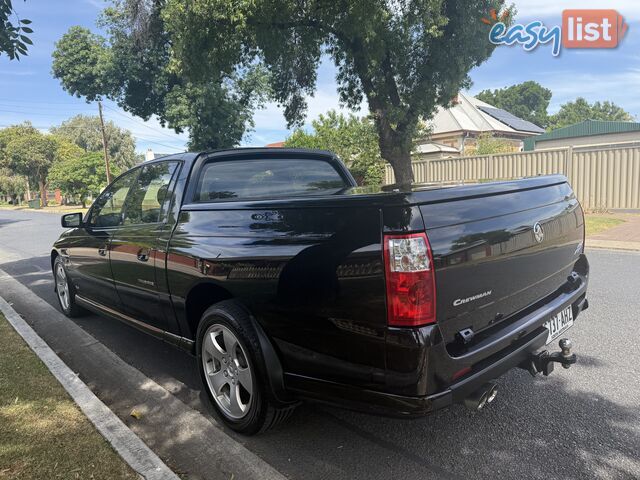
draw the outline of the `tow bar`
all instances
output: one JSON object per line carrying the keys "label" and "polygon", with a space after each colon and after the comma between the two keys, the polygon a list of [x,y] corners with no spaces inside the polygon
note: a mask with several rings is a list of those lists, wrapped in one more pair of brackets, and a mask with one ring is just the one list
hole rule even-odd
{"label": "tow bar", "polygon": [[569,339],[561,339],[559,342],[560,352],[549,353],[549,352],[545,350],[531,355],[527,365],[527,369],[532,376],[536,376],[539,373],[543,373],[546,377],[554,371],[554,363],[560,363],[565,369],[569,369],[577,360],[576,355],[571,353],[572,343]]}

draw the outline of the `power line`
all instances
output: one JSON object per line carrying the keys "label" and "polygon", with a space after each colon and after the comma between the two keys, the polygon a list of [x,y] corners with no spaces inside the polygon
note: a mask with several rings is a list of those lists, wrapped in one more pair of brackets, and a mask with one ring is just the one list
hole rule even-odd
{"label": "power line", "polygon": [[[74,106],[70,105],[66,106],[40,105],[36,107],[37,111],[46,110],[53,110],[58,112],[62,110],[74,111],[85,112],[92,112],[96,110],[93,108],[86,108],[86,106]],[[23,105],[13,104],[5,102],[0,102],[0,106],[4,108],[19,109],[29,109],[32,107],[29,105]]]}
{"label": "power line", "polygon": [[[153,140],[149,137],[141,136],[131,134],[138,140],[142,140],[146,142],[151,144],[163,146],[163,147],[173,149],[179,152],[183,152],[187,149],[170,145]],[[35,128],[39,130],[48,130],[51,128],[42,126],[32,125]],[[16,124],[0,124],[0,128],[6,128],[16,126]],[[75,126],[77,127],[66,127],[69,128],[78,128],[83,129],[84,127]]]}
{"label": "power line", "polygon": [[24,115],[33,116],[31,115],[40,116],[46,116],[50,117],[56,114],[51,113],[39,112],[31,112],[19,111],[0,109],[0,112]]}
{"label": "power line", "polygon": [[[21,104],[33,104],[37,105],[48,104],[69,105],[70,106],[74,105],[78,105],[78,103],[68,102],[59,102],[47,100],[38,101],[36,100],[15,100],[12,98],[0,98],[0,102],[7,102]],[[82,102],[82,105],[92,105],[86,102]]]}
{"label": "power line", "polygon": [[136,120],[134,117],[126,115],[123,113],[106,105],[104,105],[104,107],[133,122],[141,125],[151,130],[161,134],[170,137],[168,138],[176,139],[172,135],[165,132],[152,127],[141,121]]}
{"label": "power line", "polygon": [[[89,106],[88,104],[80,105],[64,102],[54,102],[48,101],[44,102],[28,101],[18,101],[4,98],[0,98],[0,106],[15,108],[20,108],[23,104],[27,104],[29,103],[38,105],[38,110],[42,110],[42,108],[47,108],[46,104],[55,104],[64,105],[74,109]],[[148,125],[143,121],[139,120],[132,116],[127,115],[120,111],[107,105],[103,105],[103,107],[115,113],[132,122],[140,125],[154,132],[162,135],[173,140],[177,139],[171,134]],[[19,114],[23,114],[43,116],[50,116],[52,115],[42,112],[37,112],[21,111],[0,109],[0,112]],[[80,112],[85,113],[93,112],[93,109],[84,109]],[[2,105],[3,102],[15,103],[18,105]],[[59,111],[58,108],[53,107],[54,110]],[[42,107],[43,102],[46,105]]]}

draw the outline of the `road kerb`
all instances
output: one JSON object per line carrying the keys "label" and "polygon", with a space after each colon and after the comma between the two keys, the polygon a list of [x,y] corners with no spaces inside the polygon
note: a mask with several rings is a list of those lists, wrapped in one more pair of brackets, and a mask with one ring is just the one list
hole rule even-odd
{"label": "road kerb", "polygon": [[103,403],[96,396],[68,367],[38,335],[4,299],[0,297],[0,310],[12,326],[51,372],[68,393],[83,412],[96,428],[130,467],[147,480],[179,480],[178,476],[170,470],[162,460]]}
{"label": "road kerb", "polygon": [[268,463],[224,431],[211,416],[202,413],[186,404],[167,389],[124,360],[69,318],[10,275],[0,268],[0,291],[13,298],[21,298],[18,310],[28,312],[28,322],[42,339],[63,358],[68,366],[79,373],[86,382],[90,378],[91,387],[125,424],[132,408],[144,408],[145,414],[128,427],[176,472],[214,480],[227,480],[231,478],[251,480],[286,480],[284,476]]}
{"label": "road kerb", "polygon": [[586,248],[594,248],[614,250],[635,251],[640,251],[640,242],[615,241],[607,240],[601,240],[591,239],[587,238],[586,243]]}

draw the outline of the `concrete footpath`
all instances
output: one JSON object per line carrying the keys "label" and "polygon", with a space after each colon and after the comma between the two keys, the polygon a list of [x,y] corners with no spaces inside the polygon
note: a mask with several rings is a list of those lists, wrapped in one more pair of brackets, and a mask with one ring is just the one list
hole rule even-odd
{"label": "concrete footpath", "polygon": [[588,236],[586,240],[586,246],[592,248],[601,248],[615,250],[619,250],[640,251],[640,214],[617,214],[612,217],[624,220],[624,223],[606,230],[597,234]]}
{"label": "concrete footpath", "polygon": [[[90,394],[105,408],[104,403],[109,404],[120,420],[111,418],[111,425],[116,425],[126,437],[123,427],[138,436],[138,442],[131,443],[135,448],[113,446],[129,464],[129,456],[138,456],[138,468],[131,464],[144,478],[155,479],[174,478],[171,470],[183,478],[223,480],[231,479],[284,480],[283,476],[266,462],[225,433],[213,418],[208,418],[188,406],[164,388],[125,362],[81,328],[4,271],[0,269],[0,292],[5,296],[19,296],[28,306],[28,311],[20,312],[22,307],[15,306],[16,310],[28,319],[31,326],[21,319],[24,324],[42,343],[34,352],[42,351],[47,344],[46,350],[65,366],[66,378],[84,379],[89,385],[84,395]],[[140,414],[137,420],[129,415],[134,408]],[[148,460],[156,455],[166,462]],[[95,423],[81,404],[86,415]],[[0,305],[8,306],[7,302],[1,301]],[[9,313],[15,319],[20,316]],[[82,371],[81,377],[74,373]]]}

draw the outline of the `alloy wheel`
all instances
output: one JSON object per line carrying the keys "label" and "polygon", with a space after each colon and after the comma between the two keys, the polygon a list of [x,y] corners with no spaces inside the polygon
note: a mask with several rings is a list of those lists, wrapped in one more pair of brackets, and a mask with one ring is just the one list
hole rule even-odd
{"label": "alloy wheel", "polygon": [[62,264],[58,263],[56,267],[56,289],[60,303],[62,307],[65,311],[69,309],[70,303],[69,288],[67,280],[66,273]]}
{"label": "alloy wheel", "polygon": [[219,324],[214,324],[209,327],[205,333],[202,345],[202,359],[207,385],[216,403],[227,416],[235,420],[243,418],[249,411],[253,396],[253,385],[251,369],[245,352],[236,335],[226,326]]}

